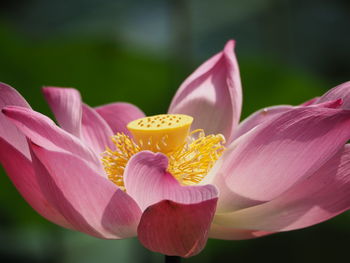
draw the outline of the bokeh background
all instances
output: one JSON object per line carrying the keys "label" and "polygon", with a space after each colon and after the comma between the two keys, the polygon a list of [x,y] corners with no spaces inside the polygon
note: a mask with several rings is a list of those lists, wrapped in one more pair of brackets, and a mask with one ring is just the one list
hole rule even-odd
{"label": "bokeh background", "polygon": [[[142,1],[92,0],[12,0],[0,2],[0,81],[13,85],[27,99],[34,109],[52,116],[41,94],[41,87],[45,85],[72,87],[79,89],[85,102],[93,106],[115,101],[127,101],[137,105],[148,114],[162,113],[166,111],[172,96],[183,80],[201,63],[215,53],[221,50],[228,39],[235,39],[237,43],[236,51],[240,66],[244,92],[243,117],[262,107],[277,104],[298,104],[323,93],[328,89],[350,79],[350,2],[346,0],[244,0],[146,0]],[[135,239],[116,241],[99,240],[85,235],[60,228],[44,220],[26,204],[1,169],[0,180],[0,262],[41,262],[50,263],[97,262],[101,263],[132,262],[162,262],[162,256],[148,251]],[[183,262],[340,262],[348,257],[348,249],[350,238],[350,213],[344,213],[336,218],[316,226],[301,230],[274,235],[259,239],[243,241],[209,240],[207,248],[200,254]]]}

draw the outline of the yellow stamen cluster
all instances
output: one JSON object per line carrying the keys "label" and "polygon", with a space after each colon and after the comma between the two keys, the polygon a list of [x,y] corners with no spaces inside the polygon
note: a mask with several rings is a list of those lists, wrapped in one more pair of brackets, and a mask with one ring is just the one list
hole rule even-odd
{"label": "yellow stamen cluster", "polygon": [[124,171],[127,163],[132,156],[142,150],[138,145],[137,146],[131,138],[123,133],[118,133],[111,138],[116,147],[115,151],[108,147],[102,156],[102,162],[109,179],[123,190],[125,190],[124,182],[123,177]]}
{"label": "yellow stamen cluster", "polygon": [[158,116],[148,117],[134,121],[128,124],[128,128],[133,135],[133,139],[122,133],[115,134],[112,139],[116,147],[115,151],[109,148],[103,153],[102,160],[104,167],[109,179],[125,191],[123,176],[126,165],[129,159],[135,154],[143,150],[150,150],[156,152],[161,152],[168,156],[169,162],[168,170],[182,185],[191,185],[199,183],[206,175],[224,151],[224,147],[225,139],[221,134],[205,136],[203,130],[196,130],[190,133],[188,131],[193,120],[192,117],[184,115],[156,115]]}
{"label": "yellow stamen cluster", "polygon": [[191,185],[199,183],[208,173],[215,163],[223,153],[225,140],[221,134],[215,135],[211,135],[205,136],[204,130],[198,129],[189,134],[187,141],[184,145],[168,155],[169,161],[169,165],[168,170],[178,181],[184,185]]}

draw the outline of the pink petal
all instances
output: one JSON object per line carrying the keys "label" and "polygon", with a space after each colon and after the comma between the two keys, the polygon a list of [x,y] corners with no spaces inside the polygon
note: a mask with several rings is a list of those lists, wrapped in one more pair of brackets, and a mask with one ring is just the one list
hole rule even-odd
{"label": "pink petal", "polygon": [[56,150],[67,151],[72,153],[87,161],[98,170],[102,170],[100,161],[98,156],[94,153],[76,137],[58,127],[51,119],[39,113],[29,109],[13,106],[7,106],[2,111],[19,129],[23,134],[36,144],[37,144],[47,149]]}
{"label": "pink petal", "polygon": [[38,180],[45,196],[76,230],[98,237],[105,238],[124,238],[136,235],[136,228],[140,218],[141,212],[136,203],[129,196],[110,181],[98,174],[79,158],[72,154],[48,150],[34,144],[32,146],[34,166],[38,176]]}
{"label": "pink petal", "polygon": [[59,124],[63,129],[72,134],[80,138],[81,129],[82,109],[82,103],[80,94],[78,90],[71,88],[45,87],[43,90],[44,95],[50,106]]}
{"label": "pink petal", "polygon": [[212,199],[217,197],[217,191],[213,185],[195,186],[181,186],[177,180],[169,173],[167,172],[168,160],[164,154],[160,153],[155,153],[148,151],[143,151],[134,155],[129,161],[124,173],[124,180],[127,193],[134,198],[142,210],[144,210],[149,206],[163,200],[171,200],[179,203],[186,204],[196,203]]}
{"label": "pink petal", "polygon": [[216,202],[216,198],[197,203],[187,204],[182,204],[168,200],[164,200],[147,208],[142,215],[140,223],[138,227],[138,237],[141,243],[147,248],[153,251],[168,255],[186,257],[190,257],[199,253],[205,246],[208,237],[208,233],[211,222],[215,212]]}
{"label": "pink petal", "polygon": [[114,146],[112,142],[111,137],[113,136],[113,132],[106,122],[102,118],[95,110],[84,104],[83,105],[82,130],[82,138],[89,146],[93,148],[96,153],[99,154],[105,151],[107,146],[113,148]]}
{"label": "pink petal", "polygon": [[47,87],[43,89],[44,94],[52,109],[58,122],[63,129],[85,141],[89,146],[93,148],[95,152],[99,154],[105,150],[107,146],[113,147],[112,142],[110,137],[114,134],[108,125],[99,114],[96,113],[95,110],[82,103],[80,93],[76,89],[66,88]]}
{"label": "pink petal", "polygon": [[328,101],[335,100],[341,98],[343,101],[342,108],[345,109],[350,109],[350,81],[337,86],[330,90],[318,99],[315,103],[320,103]]}
{"label": "pink petal", "polygon": [[[204,179],[201,183],[207,183],[214,184],[219,190],[219,199],[217,209],[217,213],[230,212],[248,206],[256,204],[256,200],[249,199],[232,191],[228,185],[226,184],[224,171],[220,168],[227,162],[226,160],[227,156],[231,155],[236,149],[236,146],[247,141],[246,137],[249,137],[249,131],[241,136],[229,147],[226,150],[223,157],[219,159],[208,175]],[[310,106],[311,107],[339,107],[341,104],[341,100],[336,100]],[[266,120],[262,118],[261,119],[257,118],[257,123],[261,120],[262,122],[267,121],[271,121],[272,118],[277,116],[283,113],[283,108],[280,113],[278,113],[279,109],[278,107],[276,113],[273,117],[267,116]],[[246,125],[254,126],[255,117],[253,113],[252,117],[246,120],[251,123]],[[286,108],[286,111],[296,108],[294,107]]]}
{"label": "pink petal", "polygon": [[[216,210],[217,213],[230,212],[239,209],[244,205],[250,204],[251,200],[241,197],[243,196],[238,195],[231,190],[226,183],[225,178],[225,174],[222,173],[221,168],[226,158],[220,158],[217,162],[208,175],[204,179],[201,183],[205,184],[209,183],[215,185],[218,190],[219,188],[219,195],[218,202]],[[226,155],[230,151],[232,151],[230,147],[229,149],[226,149]]]}
{"label": "pink petal", "polygon": [[[26,139],[20,131],[0,112],[0,137],[6,141],[24,155],[25,157],[30,158],[30,155]],[[25,100],[17,91],[8,85],[0,82],[0,109],[4,108],[5,106],[14,105],[23,107],[30,108],[29,104]]]}
{"label": "pink petal", "polygon": [[350,194],[350,145],[346,145],[342,150],[326,163],[317,171],[295,185],[291,189],[272,201],[253,207],[231,213],[218,215],[215,220],[216,223],[221,224],[227,227],[244,228],[269,231],[283,231],[296,229],[306,227],[329,219],[349,209],[350,205],[349,192]]}
{"label": "pink petal", "polygon": [[95,109],[109,125],[115,134],[118,133],[123,133],[127,135],[131,136],[131,134],[126,127],[127,124],[133,120],[145,117],[145,114],[137,107],[131,104],[127,103],[113,103],[111,104],[105,105],[95,108]]}
{"label": "pink petal", "polygon": [[242,103],[242,95],[240,78],[238,65],[233,51],[235,42],[231,40],[226,45],[223,51],[217,54],[203,64],[189,77],[185,81],[180,87],[172,101],[169,109],[169,113],[180,113],[189,115],[194,117],[193,129],[203,129],[208,134],[216,134],[220,133],[224,135],[228,143],[232,140],[233,133],[239,121]]}
{"label": "pink petal", "polygon": [[226,240],[243,240],[256,238],[268,235],[273,234],[273,232],[268,232],[252,230],[238,229],[221,226],[216,224],[212,224],[209,234],[209,238],[219,239]]}
{"label": "pink petal", "polygon": [[32,165],[31,161],[6,141],[2,138],[0,138],[0,161],[6,171],[7,174],[16,188],[20,193],[27,203],[42,216],[48,220],[54,223],[67,228],[73,228],[65,219],[47,200],[43,195],[37,181]]}
{"label": "pink petal", "polygon": [[188,257],[198,253],[202,250],[205,245],[209,228],[215,211],[217,200],[217,191],[214,186],[210,185],[198,186],[181,186],[178,182],[171,174],[167,172],[168,160],[166,156],[160,153],[153,153],[146,150],[135,155],[130,159],[125,171],[124,176],[125,186],[127,191],[136,201],[144,212],[141,218],[140,224],[138,228],[138,235],[140,240],[148,249],[168,255],[178,255],[184,257]]}
{"label": "pink petal", "polygon": [[266,121],[269,121],[274,117],[281,113],[285,112],[294,108],[293,106],[287,105],[282,105],[280,106],[274,106],[266,108],[259,110],[252,114],[250,116],[240,123],[234,135],[235,139],[239,137],[243,134],[247,132],[256,126]]}
{"label": "pink petal", "polygon": [[[266,121],[270,121],[274,118],[279,114],[283,113],[295,108],[294,106],[286,105],[282,105],[280,106],[274,106],[262,109],[252,114],[242,122],[239,125],[237,130],[234,135],[235,139],[247,132],[256,126]],[[339,108],[343,103],[343,99],[336,99],[334,100],[328,101],[316,104],[309,102],[304,104],[304,106],[309,105],[307,106],[314,107],[335,108]],[[314,102],[316,99],[311,100]]]}
{"label": "pink petal", "polygon": [[337,152],[346,142],[350,137],[350,112],[345,110],[314,107],[303,107],[294,109],[280,115],[271,121],[261,124],[237,142],[233,144],[227,154],[224,154],[220,173],[225,174],[226,184],[237,197],[237,203],[241,208],[261,203],[273,199],[316,170]]}

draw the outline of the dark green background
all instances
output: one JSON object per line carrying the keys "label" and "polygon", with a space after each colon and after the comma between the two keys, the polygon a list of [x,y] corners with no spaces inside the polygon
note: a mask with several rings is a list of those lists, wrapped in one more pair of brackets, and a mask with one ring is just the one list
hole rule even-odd
{"label": "dark green background", "polygon": [[[236,0],[156,0],[152,1],[78,0],[74,1],[54,0],[13,0],[0,3],[0,81],[13,85],[27,99],[34,109],[52,116],[41,94],[41,87],[45,85],[72,87],[79,89],[85,102],[94,106],[116,101],[127,101],[137,105],[148,114],[162,113],[166,111],[173,95],[180,84],[203,61],[222,49],[227,40],[233,38],[238,42],[236,51],[240,66],[244,96],[243,117],[262,107],[278,104],[297,104],[323,93],[328,89],[350,79],[350,66],[349,1],[253,0],[240,1]],[[62,229],[44,220],[26,204],[3,172],[0,174],[0,262],[100,262],[161,262],[162,257],[143,248],[136,239],[117,241],[98,240],[80,233]],[[347,258],[350,235],[350,213],[345,213],[325,223],[307,229],[278,234],[263,238],[245,241],[231,241],[211,240],[201,254],[183,262],[340,262]]]}

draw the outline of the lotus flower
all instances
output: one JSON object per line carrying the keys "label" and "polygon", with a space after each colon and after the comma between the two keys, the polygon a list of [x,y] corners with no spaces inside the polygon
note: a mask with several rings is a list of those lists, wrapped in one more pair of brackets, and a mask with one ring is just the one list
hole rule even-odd
{"label": "lotus flower", "polygon": [[239,71],[234,52],[234,41],[229,41],[221,52],[215,55],[198,68],[181,86],[173,99],[167,114],[147,117],[137,107],[127,103],[115,103],[94,108],[83,104],[79,93],[76,89],[47,87],[42,90],[55,116],[59,126],[47,117],[31,109],[27,102],[12,88],[4,83],[0,87],[0,103],[2,110],[0,117],[0,160],[12,182],[28,203],[43,217],[58,225],[104,239],[121,239],[137,236],[146,248],[163,254],[190,257],[200,252],[204,247],[208,238],[238,240],[258,237],[278,232],[304,228],[331,218],[348,209],[350,205],[350,147],[346,144],[350,137],[350,82],[342,84],[322,96],[299,106],[276,106],[258,111],[239,124],[242,96]]}

